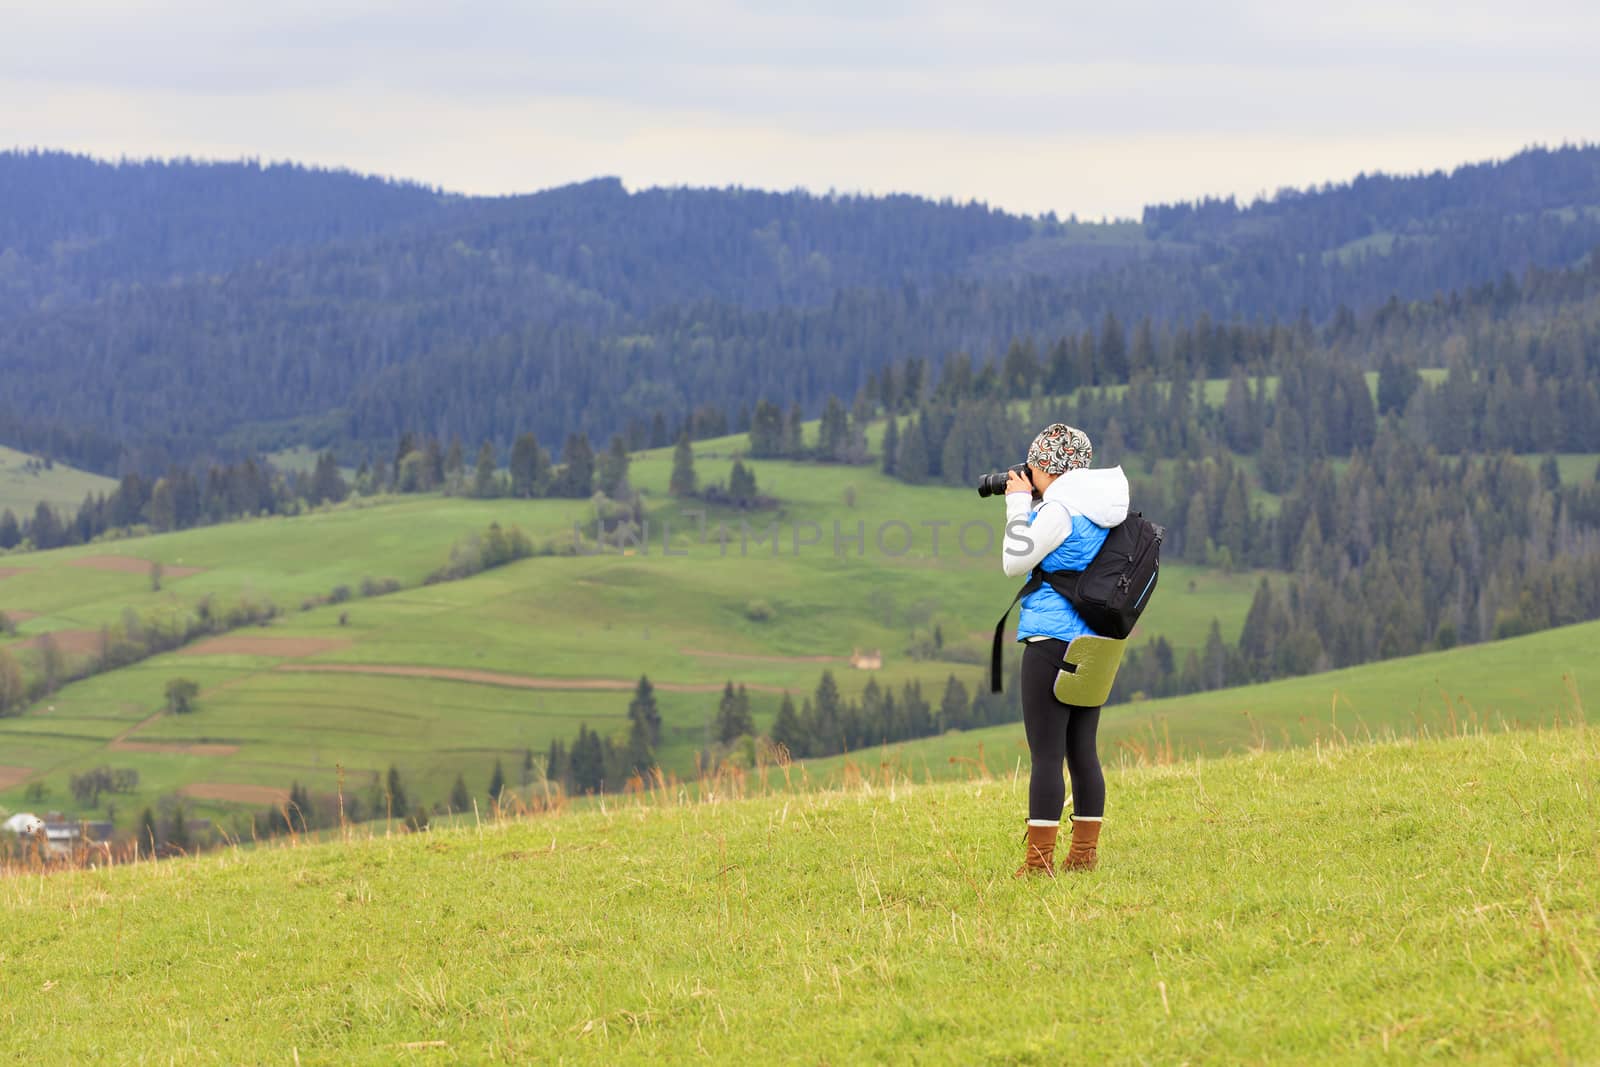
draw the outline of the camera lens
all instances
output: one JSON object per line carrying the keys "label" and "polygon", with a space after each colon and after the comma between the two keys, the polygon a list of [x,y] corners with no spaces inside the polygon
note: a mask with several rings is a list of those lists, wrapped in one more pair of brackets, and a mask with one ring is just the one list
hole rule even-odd
{"label": "camera lens", "polygon": [[980,477],[977,487],[978,495],[984,498],[994,495],[1004,495],[1008,477],[1008,472],[997,472],[987,474]]}

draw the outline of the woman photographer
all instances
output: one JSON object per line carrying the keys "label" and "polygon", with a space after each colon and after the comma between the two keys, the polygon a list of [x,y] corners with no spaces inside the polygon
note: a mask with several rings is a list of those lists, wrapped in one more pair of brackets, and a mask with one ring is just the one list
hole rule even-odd
{"label": "woman photographer", "polygon": [[[1066,705],[1055,698],[1054,685],[1071,640],[1093,633],[1070,603],[1047,584],[1022,599],[1016,638],[1026,644],[1021,665],[1020,696],[1031,761],[1026,857],[1016,876],[1032,872],[1054,875],[1053,856],[1066,796],[1063,760],[1070,775],[1073,801],[1071,844],[1061,870],[1088,870],[1094,868],[1105,801],[1105,783],[1095,744],[1101,708]],[[1121,467],[1091,471],[1092,445],[1084,432],[1057,422],[1043,429],[1028,450],[1026,475],[1011,471],[1006,488],[1007,519],[1002,564],[1007,576],[1020,577],[1039,565],[1046,571],[1079,571],[1090,563],[1106,540],[1107,531],[1128,517],[1129,485]]]}

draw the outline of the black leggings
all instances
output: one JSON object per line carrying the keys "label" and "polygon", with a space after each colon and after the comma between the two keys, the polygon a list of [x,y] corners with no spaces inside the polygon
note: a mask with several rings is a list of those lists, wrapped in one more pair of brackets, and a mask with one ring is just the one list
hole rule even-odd
{"label": "black leggings", "polygon": [[1066,788],[1061,769],[1064,760],[1071,778],[1074,814],[1084,817],[1103,817],[1106,786],[1096,747],[1096,735],[1101,709],[1067,705],[1057,700],[1052,689],[1068,647],[1066,642],[1054,639],[1027,643],[1021,663],[1020,693],[1025,731],[1031,754],[1029,819],[1059,821],[1064,808]]}

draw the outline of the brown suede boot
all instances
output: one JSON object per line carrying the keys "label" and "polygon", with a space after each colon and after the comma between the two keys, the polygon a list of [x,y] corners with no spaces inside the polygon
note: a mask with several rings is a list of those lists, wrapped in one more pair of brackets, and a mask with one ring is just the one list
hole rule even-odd
{"label": "brown suede boot", "polygon": [[1043,825],[1029,824],[1026,828],[1027,845],[1024,864],[1015,872],[1015,877],[1021,877],[1030,873],[1039,873],[1054,878],[1053,854],[1059,830],[1059,824]]}
{"label": "brown suede boot", "polygon": [[1086,871],[1094,869],[1097,863],[1097,845],[1102,823],[1100,819],[1088,820],[1074,817],[1072,821],[1072,832],[1070,848],[1061,865],[1062,871],[1073,870]]}

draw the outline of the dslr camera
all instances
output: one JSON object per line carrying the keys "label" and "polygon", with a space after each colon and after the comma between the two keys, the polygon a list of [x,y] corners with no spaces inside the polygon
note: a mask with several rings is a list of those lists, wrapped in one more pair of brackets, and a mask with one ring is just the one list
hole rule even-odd
{"label": "dslr camera", "polygon": [[1026,463],[1013,465],[1005,471],[990,473],[981,476],[977,485],[978,494],[982,499],[995,495],[1005,495],[1009,472],[1015,472],[1020,474],[1033,486],[1031,470]]}

